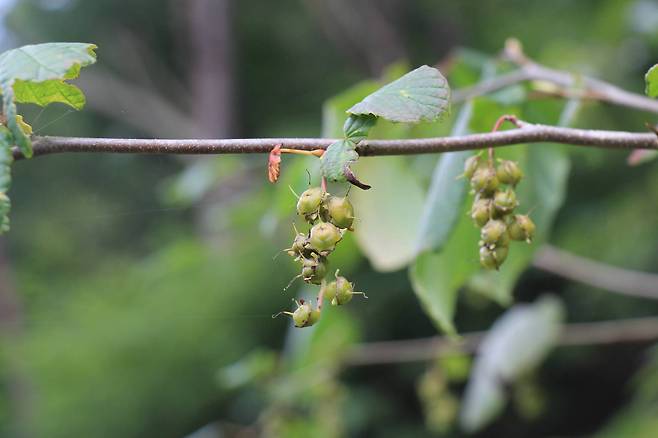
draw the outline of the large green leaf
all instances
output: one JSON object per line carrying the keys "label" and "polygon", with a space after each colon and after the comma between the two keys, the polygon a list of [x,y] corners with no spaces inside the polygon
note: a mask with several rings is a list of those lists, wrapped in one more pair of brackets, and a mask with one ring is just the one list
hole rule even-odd
{"label": "large green leaf", "polygon": [[[467,186],[463,180],[458,180],[459,175],[463,172],[465,159],[472,155],[472,151],[458,151],[460,152],[445,153],[441,156],[433,174],[429,190],[421,216],[416,248],[419,253],[427,250],[436,251],[442,246],[457,223],[467,191]],[[453,136],[468,134],[468,122],[472,113],[472,102],[467,102],[460,111],[452,131]]]}
{"label": "large green leaf", "polygon": [[376,91],[349,109],[348,113],[354,115],[374,115],[394,122],[415,123],[425,120],[434,120],[447,111],[449,107],[450,90],[447,81],[437,69],[425,65],[414,70]]}
{"label": "large green leaf", "polygon": [[[409,272],[413,288],[424,309],[439,329],[451,334],[455,332],[453,317],[459,289],[479,268],[479,264],[475,250],[479,236],[470,221],[458,221],[457,226],[449,236],[440,253],[425,252],[417,257]],[[466,210],[461,210],[462,213],[466,214]]]}
{"label": "large green leaf", "polygon": [[34,103],[42,106],[55,102],[62,102],[79,110],[84,104],[84,96],[78,88],[63,81],[78,77],[81,68],[95,62],[96,58],[94,51],[96,46],[92,44],[80,43],[46,43],[48,44],[29,45],[4,52],[0,57],[0,85],[3,95],[3,111],[7,120],[7,125],[24,155],[29,158],[32,154],[31,142],[18,123],[15,102]]}
{"label": "large green leaf", "polygon": [[532,305],[518,305],[507,311],[493,326],[487,334],[479,348],[475,365],[466,389],[460,417],[461,427],[468,432],[476,432],[493,420],[502,410],[506,398],[504,385],[513,383],[515,379],[538,366],[557,341],[563,318],[563,309],[560,301],[551,296],[545,296]]}
{"label": "large green leaf", "polygon": [[646,85],[645,92],[648,96],[653,98],[658,97],[658,63],[649,69],[645,75],[645,83]]}
{"label": "large green leaf", "polygon": [[354,204],[356,220],[355,225],[355,236],[360,247],[375,269],[382,271],[393,271],[405,267],[415,256],[415,243],[418,227],[418,215],[423,205],[423,191],[415,174],[403,157],[380,157],[375,159],[360,160],[357,168],[360,176],[374,187],[369,191],[352,190],[350,196]]}

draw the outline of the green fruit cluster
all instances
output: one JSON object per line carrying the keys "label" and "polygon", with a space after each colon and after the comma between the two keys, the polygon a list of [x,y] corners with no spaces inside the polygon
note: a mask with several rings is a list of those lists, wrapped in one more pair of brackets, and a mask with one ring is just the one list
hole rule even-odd
{"label": "green fruit cluster", "polygon": [[519,203],[516,196],[515,188],[524,176],[517,163],[507,160],[500,160],[496,167],[491,159],[483,163],[479,154],[466,159],[463,176],[469,179],[475,198],[471,209],[470,216],[481,231],[480,250],[480,264],[487,269],[499,269],[506,259],[509,251],[509,244],[511,240],[531,242],[535,232],[535,225],[528,215],[513,214]]}
{"label": "green fruit cluster", "polygon": [[303,192],[297,202],[297,214],[302,217],[311,226],[307,233],[301,233],[297,230],[291,246],[285,250],[293,259],[301,264],[301,272],[296,278],[300,278],[307,283],[321,286],[317,308],[313,309],[309,303],[299,300],[295,312],[281,312],[292,317],[296,327],[307,327],[316,323],[319,319],[322,303],[325,298],[329,300],[332,305],[341,305],[349,302],[354,294],[364,294],[360,292],[354,292],[353,283],[349,282],[336,271],[335,280],[328,283],[325,279],[328,272],[329,257],[343,237],[345,232],[353,230],[354,214],[353,206],[346,197],[334,196],[318,187],[312,187]]}

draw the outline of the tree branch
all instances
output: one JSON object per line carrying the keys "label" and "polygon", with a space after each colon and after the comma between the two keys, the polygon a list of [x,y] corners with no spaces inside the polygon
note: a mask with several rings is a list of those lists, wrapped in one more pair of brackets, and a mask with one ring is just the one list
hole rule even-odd
{"label": "tree branch", "polygon": [[[439,336],[422,339],[395,341],[374,342],[357,345],[348,353],[346,360],[346,366],[357,366],[400,363],[433,360],[443,355],[457,352],[474,353],[480,344],[486,332],[473,332],[462,335],[458,342],[449,337]],[[631,342],[646,342],[658,339],[658,318],[654,317],[586,323],[571,323],[564,326],[558,342],[559,346],[602,345]]]}
{"label": "tree branch", "polygon": [[511,39],[506,42],[505,47],[501,55],[503,59],[508,60],[517,65],[518,69],[509,73],[483,81],[473,86],[455,91],[452,96],[452,102],[460,102],[478,96],[490,93],[521,82],[530,81],[538,81],[547,82],[561,88],[561,92],[577,94],[579,98],[584,99],[596,100],[612,104],[654,113],[658,113],[658,100],[627,91],[610,83],[583,75],[550,68],[542,65],[528,58],[523,52],[520,44],[517,40]]}
{"label": "tree branch", "polygon": [[537,253],[533,261],[533,266],[547,272],[552,273],[567,279],[585,284],[608,291],[635,297],[658,299],[658,274],[647,273],[619,268],[591,260],[559,249],[549,245],[544,245]]}
{"label": "tree branch", "polygon": [[[496,147],[527,143],[539,143],[548,142],[613,149],[629,150],[634,149],[658,149],[658,137],[653,133],[577,129],[536,124],[519,121],[519,129],[500,132],[476,134],[453,137],[444,137],[398,140],[363,140],[357,147],[358,154],[365,156],[402,155],[435,153]],[[318,138],[280,138],[208,140],[198,139],[177,140],[171,139],[129,139],[107,138],[51,137],[35,137],[33,142],[34,156],[68,152],[160,154],[228,154],[269,153],[274,146],[278,144],[285,148],[301,150],[309,150],[325,148],[335,140]],[[14,159],[24,158],[18,150],[14,148]]]}

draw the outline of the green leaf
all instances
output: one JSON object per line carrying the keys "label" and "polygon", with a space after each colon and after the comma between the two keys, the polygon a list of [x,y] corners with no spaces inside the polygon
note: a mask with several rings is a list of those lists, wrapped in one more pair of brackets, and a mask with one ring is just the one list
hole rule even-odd
{"label": "green leaf", "polygon": [[330,181],[335,182],[346,182],[345,169],[357,160],[359,156],[355,149],[356,145],[352,140],[344,139],[332,143],[326,150],[321,159],[321,167],[322,175]]}
{"label": "green leaf", "polygon": [[405,267],[415,256],[415,239],[418,228],[418,216],[423,204],[423,191],[416,176],[403,157],[378,157],[380,158],[361,160],[358,164],[358,174],[374,186],[368,191],[352,190],[350,194],[356,214],[355,229],[355,236],[359,246],[375,268],[380,271],[393,271]]}
{"label": "green leaf", "polygon": [[0,125],[0,235],[9,230],[9,219],[8,215],[10,211],[11,205],[10,200],[7,194],[10,188],[11,180],[11,165],[13,161],[13,158],[11,150],[12,144],[12,136],[7,127]]}
{"label": "green leaf", "polygon": [[60,80],[50,80],[40,83],[28,81],[16,80],[14,84],[15,101],[21,103],[33,103],[42,106],[57,102],[66,104],[79,111],[84,107],[86,100],[84,95],[80,89],[74,85],[66,83]]}
{"label": "green leaf", "polygon": [[94,51],[96,46],[92,44],[78,43],[46,43],[48,44],[29,45],[4,52],[0,57],[0,85],[3,95],[3,111],[7,119],[7,125],[14,137],[16,143],[27,158],[32,155],[30,138],[24,133],[16,119],[17,115],[15,101],[26,103],[34,103],[43,106],[53,102],[62,102],[79,110],[84,104],[84,97],[82,93],[77,87],[65,83],[64,81],[77,77],[81,68],[95,62],[96,58]]}
{"label": "green leaf", "polygon": [[394,122],[415,123],[425,120],[431,121],[436,119],[448,110],[449,105],[450,91],[447,81],[437,69],[425,65],[414,70],[378,90],[350,108],[347,112],[353,115],[374,115]]}
{"label": "green leaf", "polygon": [[345,137],[355,143],[358,143],[367,137],[371,128],[375,125],[377,118],[371,115],[361,116],[350,115],[346,120],[343,129]]}
{"label": "green leaf", "polygon": [[[463,171],[464,161],[474,153],[469,150],[442,154],[434,171],[428,194],[421,215],[416,251],[420,253],[427,250],[436,251],[442,246],[457,223],[467,191],[467,186],[463,180],[457,180]],[[472,102],[467,102],[460,111],[452,131],[453,136],[463,135],[469,132],[467,126],[472,113]]]}
{"label": "green leaf", "polygon": [[649,69],[645,75],[645,84],[646,82],[645,92],[648,96],[654,98],[658,97],[658,63]]}
{"label": "green leaf", "polygon": [[558,338],[563,318],[563,307],[556,297],[544,296],[532,305],[522,304],[511,308],[492,326],[479,347],[476,362],[465,392],[460,419],[461,426],[468,433],[476,432],[491,422],[503,409],[506,397],[504,385],[513,383],[515,379],[537,367],[554,346]]}
{"label": "green leaf", "polygon": [[[412,286],[424,309],[439,329],[451,334],[455,333],[453,319],[458,291],[474,273],[480,269],[477,254],[477,246],[479,235],[470,220],[460,220],[444,244],[440,253],[425,252],[417,257],[409,272]],[[458,211],[466,215],[468,208]]]}

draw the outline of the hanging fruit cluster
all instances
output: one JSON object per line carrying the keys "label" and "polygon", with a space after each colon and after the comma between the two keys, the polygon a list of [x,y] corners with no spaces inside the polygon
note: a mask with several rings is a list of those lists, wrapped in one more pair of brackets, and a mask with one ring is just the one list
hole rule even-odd
{"label": "hanging fruit cluster", "polygon": [[499,269],[508,256],[510,240],[531,242],[535,231],[535,225],[528,215],[513,214],[519,203],[516,196],[515,187],[521,180],[523,175],[517,163],[507,160],[498,160],[498,165],[494,166],[492,149],[490,150],[489,159],[483,163],[479,154],[466,159],[463,176],[469,179],[475,196],[470,215],[481,232],[480,249],[479,253],[481,265],[487,269]]}
{"label": "hanging fruit cluster", "polygon": [[332,305],[343,305],[350,301],[355,294],[366,295],[361,292],[354,292],[354,285],[336,271],[334,280],[328,283],[326,279],[329,263],[328,258],[347,231],[351,231],[354,220],[354,214],[353,207],[347,197],[334,196],[319,187],[313,187],[308,189],[299,196],[297,207],[297,214],[303,217],[311,226],[307,233],[300,233],[295,228],[295,236],[290,248],[285,250],[292,258],[301,264],[301,273],[294,278],[300,278],[308,284],[321,285],[315,309],[310,303],[303,300],[295,301],[297,307],[294,312],[279,312],[291,316],[296,327],[307,327],[316,323],[319,319],[324,299],[328,300]]}

